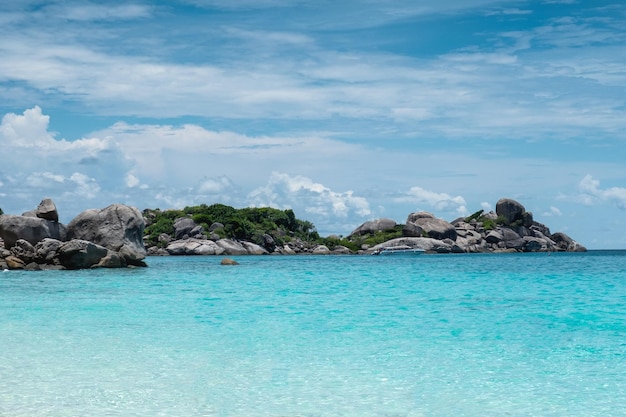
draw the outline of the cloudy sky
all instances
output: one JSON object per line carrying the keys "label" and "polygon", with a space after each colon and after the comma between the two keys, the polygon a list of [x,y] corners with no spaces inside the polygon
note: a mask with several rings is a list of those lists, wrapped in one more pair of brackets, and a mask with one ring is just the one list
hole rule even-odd
{"label": "cloudy sky", "polygon": [[515,198],[553,231],[563,231],[589,248],[626,248],[626,6],[622,1],[550,0],[183,0],[152,1],[12,0],[0,3],[0,208],[13,215],[34,208],[45,197],[53,198],[65,223],[83,210],[121,202],[143,208],[181,208],[187,205],[222,203],[236,207],[263,206],[294,209],[297,217],[312,221],[321,234],[347,234],[368,219],[387,217],[403,223],[410,212],[425,210],[449,221],[482,209],[493,210],[499,197]]}

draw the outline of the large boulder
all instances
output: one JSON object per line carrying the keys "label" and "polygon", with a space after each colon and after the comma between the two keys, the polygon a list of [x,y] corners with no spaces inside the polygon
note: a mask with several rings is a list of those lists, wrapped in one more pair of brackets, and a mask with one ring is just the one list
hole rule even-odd
{"label": "large boulder", "polygon": [[[519,220],[524,220],[524,214],[526,211],[522,204],[512,199],[507,198],[499,199],[496,205],[496,213],[498,217],[502,217],[507,220],[507,224],[511,224]],[[532,223],[532,216],[531,221]]]}
{"label": "large boulder", "polygon": [[520,250],[524,247],[524,241],[520,235],[512,229],[508,228],[502,228],[501,232],[502,232],[503,239],[504,245],[507,249],[511,249]]}
{"label": "large boulder", "polygon": [[426,234],[423,228],[414,223],[407,222],[403,227],[402,234],[405,237],[422,237]]}
{"label": "large boulder", "polygon": [[27,264],[35,261],[35,248],[32,244],[27,241],[23,239],[18,239],[15,244],[10,251],[12,255],[21,259]]}
{"label": "large boulder", "polygon": [[386,218],[379,219],[368,221],[364,223],[355,229],[349,236],[359,235],[372,234],[381,231],[393,230],[396,226],[396,222],[394,220]]}
{"label": "large boulder", "polygon": [[64,242],[55,239],[46,238],[36,244],[34,248],[36,260],[41,263],[45,263],[49,264],[54,263],[56,257],[57,258],[59,249]]}
{"label": "large boulder", "polygon": [[174,225],[173,224],[175,231],[174,236],[177,240],[185,238],[185,236],[190,237],[193,235],[191,233],[198,225],[194,220],[188,217],[182,217],[175,220]]}
{"label": "large boulder", "polygon": [[145,222],[139,210],[133,207],[119,204],[114,204],[100,210],[96,209],[87,210],[81,213],[68,224],[68,239],[76,239],[89,241],[115,252],[119,253],[127,265],[145,266],[143,259],[147,256],[143,241]]}
{"label": "large boulder", "polygon": [[446,221],[435,217],[431,214],[426,212],[419,212],[415,213],[412,213],[408,216],[406,224],[404,228],[405,231],[416,226],[422,229],[423,231],[429,238],[441,240],[446,239],[456,240],[457,236],[457,233],[454,225]]}
{"label": "large boulder", "polygon": [[220,239],[215,243],[224,250],[224,254],[229,255],[247,255],[248,253],[247,249],[239,242],[235,241],[231,239]]}
{"label": "large boulder", "polygon": [[404,237],[400,238],[396,238],[374,246],[367,251],[373,251],[388,246],[400,246],[405,245],[414,248],[421,248],[428,252],[447,253],[452,252],[452,245],[447,241],[430,238],[420,237]]}
{"label": "large boulder", "polygon": [[220,255],[224,253],[224,249],[211,240],[190,238],[190,239],[178,240],[170,243],[165,250],[171,255]]}
{"label": "large boulder", "polygon": [[66,226],[58,222],[35,217],[26,216],[0,215],[0,236],[4,241],[5,248],[10,248],[14,246],[18,239],[23,239],[34,245],[46,238],[51,238],[63,241],[67,240],[67,230]]}
{"label": "large boulder", "polygon": [[24,261],[19,258],[12,255],[5,257],[5,263],[7,264],[7,268],[12,270],[17,269],[24,269],[26,265]]}
{"label": "large boulder", "polygon": [[248,254],[253,255],[263,255],[268,254],[268,251],[263,247],[257,244],[250,242],[243,241],[245,242],[241,242],[243,246],[247,251]]}
{"label": "large boulder", "polygon": [[58,250],[58,258],[61,264],[68,269],[83,269],[95,267],[109,254],[109,250],[104,247],[85,240],[76,239],[63,243]]}
{"label": "large boulder", "polygon": [[56,206],[51,198],[46,198],[41,201],[39,205],[35,211],[36,217],[57,222],[59,218],[58,213]]}
{"label": "large boulder", "polygon": [[561,232],[557,232],[552,235],[551,238],[555,243],[557,248],[560,250],[571,252],[585,252],[586,248],[574,240],[566,234]]}
{"label": "large boulder", "polygon": [[324,245],[318,245],[313,249],[312,253],[318,255],[326,255],[330,254],[330,251],[328,247]]}

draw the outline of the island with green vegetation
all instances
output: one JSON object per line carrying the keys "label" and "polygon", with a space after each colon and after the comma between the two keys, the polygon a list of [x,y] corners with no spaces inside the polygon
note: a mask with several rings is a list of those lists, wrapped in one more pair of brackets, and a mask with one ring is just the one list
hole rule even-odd
{"label": "island with green vegetation", "polygon": [[565,251],[586,251],[584,247],[563,233],[551,233],[548,227],[534,220],[520,203],[509,198],[497,201],[495,212],[478,211],[471,215],[448,222],[427,212],[410,213],[402,225],[388,218],[374,219],[363,223],[347,236],[333,235],[321,237],[311,221],[298,219],[292,209],[283,210],[267,207],[236,208],[222,204],[202,205],[175,210],[145,209],[140,212],[137,208],[116,204],[100,209],[85,210],[66,225],[60,223],[56,207],[51,199],[44,199],[36,209],[19,215],[0,214],[0,269],[78,269],[104,267],[110,268],[146,266],[145,256],[220,255],[371,254],[385,247],[407,246],[431,253],[538,252]]}
{"label": "island with green vegetation", "polygon": [[500,199],[496,205],[496,212],[477,211],[471,215],[448,222],[426,212],[410,213],[405,224],[399,224],[391,219],[376,219],[363,223],[347,236],[333,235],[321,237],[312,222],[298,219],[292,209],[283,210],[267,207],[238,209],[222,204],[202,205],[173,210],[146,209],[142,212],[146,225],[144,242],[150,255],[289,254],[348,254],[371,253],[381,247],[404,245],[436,253],[571,251],[585,251],[584,247],[563,233],[551,233],[548,227],[534,220],[532,215],[517,201],[510,199]]}

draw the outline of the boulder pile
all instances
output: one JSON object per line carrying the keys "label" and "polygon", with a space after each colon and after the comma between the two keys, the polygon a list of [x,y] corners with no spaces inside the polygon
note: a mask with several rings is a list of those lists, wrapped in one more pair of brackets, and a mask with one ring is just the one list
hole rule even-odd
{"label": "boulder pile", "polygon": [[80,214],[67,225],[60,223],[57,208],[52,199],[44,199],[35,210],[24,213],[20,216],[0,214],[0,269],[24,269],[31,270],[54,269],[79,269],[105,267],[114,268],[133,266],[146,266],[144,260],[146,253],[143,243],[144,220],[140,212],[135,208],[119,204],[114,204],[100,210],[88,210]]}
{"label": "boulder pile", "polygon": [[[402,237],[393,239],[366,249],[366,251],[373,251],[385,246],[405,245],[439,253],[511,252],[548,252],[552,251],[585,252],[586,248],[563,233],[551,233],[548,227],[533,220],[533,214],[526,211],[523,205],[514,200],[505,198],[498,201],[495,212],[484,213],[480,211],[469,217],[456,219],[450,223],[426,212],[410,213],[402,230]],[[355,235],[360,229],[359,227],[349,238]]]}

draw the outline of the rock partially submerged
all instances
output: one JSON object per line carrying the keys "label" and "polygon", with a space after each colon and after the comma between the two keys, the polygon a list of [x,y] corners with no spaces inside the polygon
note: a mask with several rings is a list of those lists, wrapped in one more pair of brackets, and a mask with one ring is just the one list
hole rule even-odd
{"label": "rock partially submerged", "polygon": [[133,207],[119,204],[114,204],[100,210],[93,209],[82,212],[68,224],[68,239],[79,239],[95,243],[119,254],[125,261],[127,265],[144,266],[143,260],[147,254],[143,242],[143,234],[145,223],[139,210]]}
{"label": "rock partially submerged", "polygon": [[450,223],[440,219],[436,219],[432,214],[424,212],[413,213],[408,216],[406,224],[403,230],[403,237],[393,239],[368,249],[372,251],[387,246],[405,245],[423,249],[430,252],[445,253],[499,252],[582,251],[587,249],[563,233],[557,233],[551,234],[548,227],[533,220],[532,213],[526,211],[523,205],[513,199],[500,199],[496,205],[496,212],[484,213],[480,212],[473,218],[458,219]]}
{"label": "rock partially submerged", "polygon": [[58,221],[58,212],[52,200],[44,199],[36,209],[21,216],[0,215],[0,238],[3,242],[4,249],[0,250],[0,265],[12,269],[78,269],[104,267],[113,268],[131,266],[146,266],[144,260],[146,253],[143,243],[144,220],[137,208],[116,204],[100,210],[88,210],[78,215],[67,227]]}

